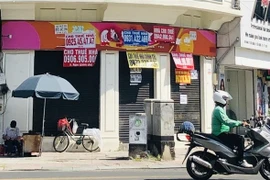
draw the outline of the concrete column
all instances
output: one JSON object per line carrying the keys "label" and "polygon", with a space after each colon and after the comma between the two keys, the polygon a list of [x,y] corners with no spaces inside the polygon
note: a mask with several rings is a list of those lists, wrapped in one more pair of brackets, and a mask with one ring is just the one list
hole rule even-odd
{"label": "concrete column", "polygon": [[119,51],[101,51],[101,60],[100,93],[100,127],[102,139],[101,151],[113,151],[119,149]]}
{"label": "concrete column", "polygon": [[201,93],[201,110],[202,128],[202,132],[205,132],[210,133],[211,131],[211,122],[212,112],[214,108],[213,95],[213,74],[214,70],[213,67],[214,63],[214,59],[206,59],[205,57],[201,56],[200,63],[200,69]]}
{"label": "concrete column", "polygon": [[[254,91],[254,87],[253,72],[250,70],[246,70],[245,73],[246,80],[245,78],[246,86],[245,85],[246,90],[246,106],[247,110],[246,108],[247,117],[245,118],[250,118],[253,114],[254,116],[254,106],[255,108],[254,104],[257,104],[254,101],[254,95],[255,95],[257,94],[252,91]],[[256,85],[257,87],[257,84]]]}
{"label": "concrete column", "polygon": [[159,53],[161,54],[158,54],[158,59],[160,68],[155,70],[154,90],[155,88],[154,97],[157,99],[170,99],[171,97],[171,93],[170,74],[170,54],[165,53],[163,54]]}
{"label": "concrete column", "polygon": [[9,126],[12,119],[17,120],[17,125],[20,129],[21,133],[25,133],[33,129],[33,99],[31,98],[24,99],[20,98],[10,98],[12,90],[16,89],[23,81],[30,77],[34,75],[34,51],[4,51],[4,60],[2,65],[6,77],[6,81],[7,85],[10,90],[5,96],[0,98],[0,105],[2,106],[1,111],[2,115],[0,117],[0,128],[1,126],[0,133],[2,134],[5,128]]}

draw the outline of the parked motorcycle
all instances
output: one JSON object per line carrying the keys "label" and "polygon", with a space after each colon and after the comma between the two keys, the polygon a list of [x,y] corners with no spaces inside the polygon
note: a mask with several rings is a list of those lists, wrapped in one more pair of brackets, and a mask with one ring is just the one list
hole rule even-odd
{"label": "parked motorcycle", "polygon": [[[177,134],[177,140],[181,141],[178,135],[181,133],[186,133],[189,137],[189,144],[187,144],[189,147],[184,159],[183,162],[187,159],[186,166],[187,172],[193,179],[198,180],[206,180],[210,179],[213,174],[231,175],[232,174],[242,174],[255,175],[260,173],[263,178],[267,180],[270,180],[270,126],[267,125],[267,123],[259,125],[257,124],[255,128],[250,127],[246,127],[246,136],[252,141],[245,147],[244,158],[248,162],[254,166],[251,168],[245,168],[239,165],[237,161],[237,149],[232,149],[225,145],[214,135],[210,134],[195,132],[194,125],[190,122],[186,121],[181,125]],[[202,147],[203,150],[199,150],[194,152],[190,155],[192,149],[196,147]]]}

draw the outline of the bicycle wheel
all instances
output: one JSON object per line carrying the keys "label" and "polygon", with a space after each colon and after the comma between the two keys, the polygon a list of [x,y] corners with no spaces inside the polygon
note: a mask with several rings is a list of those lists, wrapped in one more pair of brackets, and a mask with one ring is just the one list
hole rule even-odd
{"label": "bicycle wheel", "polygon": [[95,141],[92,137],[85,135],[87,136],[83,136],[82,143],[83,147],[88,151],[91,152],[96,151],[99,147],[97,142],[95,142]]}
{"label": "bicycle wheel", "polygon": [[53,147],[56,152],[62,153],[62,152],[66,151],[66,150],[68,147],[70,142],[69,138],[66,134],[62,133],[56,136],[55,137],[53,143]]}

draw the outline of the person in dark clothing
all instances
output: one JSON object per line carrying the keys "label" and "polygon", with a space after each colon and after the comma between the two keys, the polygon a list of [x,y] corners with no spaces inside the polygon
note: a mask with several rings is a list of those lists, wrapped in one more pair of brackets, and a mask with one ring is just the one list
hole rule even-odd
{"label": "person in dark clothing", "polygon": [[17,152],[18,150],[19,155],[21,155],[22,151],[21,139],[20,132],[18,127],[16,127],[17,123],[15,120],[12,120],[10,124],[10,127],[7,127],[3,135],[3,139],[5,140],[5,144],[7,147],[7,152],[8,156],[11,156],[12,153],[14,153],[14,147],[17,147]]}

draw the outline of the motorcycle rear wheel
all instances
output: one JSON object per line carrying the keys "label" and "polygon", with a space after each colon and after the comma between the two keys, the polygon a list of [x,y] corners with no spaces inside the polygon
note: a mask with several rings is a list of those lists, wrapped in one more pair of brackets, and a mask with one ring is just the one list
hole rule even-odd
{"label": "motorcycle rear wheel", "polygon": [[[186,167],[188,174],[195,180],[206,180],[210,179],[213,174],[213,171],[210,169],[204,167],[194,162],[193,162],[188,158],[187,160]],[[205,153],[202,151],[198,151],[193,153],[189,156],[193,156],[194,155],[201,158],[206,161],[210,162],[213,156],[212,154],[207,152]],[[203,174],[198,174],[198,170],[201,173]],[[195,165],[195,167],[192,166]]]}
{"label": "motorcycle rear wheel", "polygon": [[266,161],[265,160],[261,167],[259,171],[262,177],[266,180],[270,180],[270,163],[268,159],[268,162]]}

